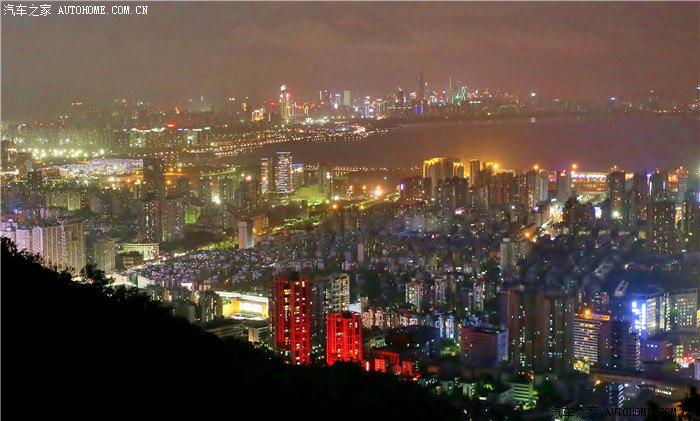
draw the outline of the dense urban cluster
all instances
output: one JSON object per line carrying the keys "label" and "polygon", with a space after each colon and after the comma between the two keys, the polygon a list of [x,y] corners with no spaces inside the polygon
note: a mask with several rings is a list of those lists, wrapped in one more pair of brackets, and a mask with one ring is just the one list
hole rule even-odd
{"label": "dense urban cluster", "polygon": [[[253,168],[192,161],[133,145],[140,154],[63,160],[22,153],[3,137],[2,234],[23,250],[40,255],[46,265],[69,271],[77,279],[90,275],[84,269],[89,263],[108,274],[115,284],[137,289],[182,317],[222,337],[234,337],[274,351],[291,364],[332,364],[338,361],[356,362],[365,370],[391,373],[445,396],[472,418],[515,409],[533,414],[549,414],[554,405],[618,407],[651,398],[677,400],[684,398],[688,384],[700,381],[700,338],[698,334],[698,269],[700,265],[700,211],[698,174],[681,168],[675,170],[586,172],[571,168],[515,170],[501,168],[497,163],[441,157],[424,160],[422,170],[351,168],[322,163],[298,164],[290,152],[273,152]],[[284,135],[271,131],[268,140]]]}

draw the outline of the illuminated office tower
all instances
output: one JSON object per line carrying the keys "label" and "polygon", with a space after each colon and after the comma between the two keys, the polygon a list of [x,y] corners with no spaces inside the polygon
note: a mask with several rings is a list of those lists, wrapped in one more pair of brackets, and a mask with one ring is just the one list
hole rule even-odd
{"label": "illuminated office tower", "polygon": [[347,107],[351,107],[352,106],[351,97],[351,91],[349,90],[344,90],[343,93],[343,106]]}
{"label": "illuminated office tower", "polygon": [[272,324],[275,350],[284,356],[287,361],[292,364],[310,364],[310,304],[311,284],[307,277],[295,273],[288,276],[280,276],[274,281],[273,292],[270,300]]}
{"label": "illuminated office tower", "polygon": [[293,191],[292,180],[292,157],[291,152],[276,152],[276,159],[274,163],[274,169],[275,189],[276,193],[283,194],[290,193]]}
{"label": "illuminated office tower", "polygon": [[286,85],[282,85],[280,89],[280,98],[279,102],[280,112],[280,116],[283,121],[288,119],[291,117],[290,108],[290,101],[291,103],[290,95],[287,91]]}
{"label": "illuminated office tower", "polygon": [[246,220],[238,222],[238,227],[239,249],[249,249],[254,247],[254,233],[253,228],[254,224],[252,220]]}
{"label": "illuminated office tower", "polygon": [[337,361],[347,361],[358,362],[362,360],[362,320],[359,314],[348,312],[340,313],[328,313],[326,316],[326,352],[328,365],[332,365]]}
{"label": "illuminated office tower", "polygon": [[613,219],[620,219],[623,212],[623,199],[625,191],[625,173],[621,171],[614,171],[607,175],[607,188],[608,198],[610,199],[611,217]]}
{"label": "illuminated office tower", "polygon": [[470,187],[476,186],[480,184],[480,179],[479,175],[481,170],[480,163],[479,159],[470,159],[469,163],[470,167],[469,179],[470,183]]}
{"label": "illuminated office tower", "polygon": [[649,206],[649,211],[648,222],[650,231],[647,240],[650,249],[656,252],[670,254],[674,252],[676,243],[675,220],[675,203],[665,200],[652,202]]}
{"label": "illuminated office tower", "polygon": [[676,177],[677,181],[676,204],[681,205],[686,197],[686,193],[688,190],[688,184],[689,172],[681,167],[680,169],[675,172],[674,176]]}
{"label": "illuminated office tower", "polygon": [[674,329],[697,328],[698,295],[698,288],[689,288],[687,289],[675,290],[669,293],[669,297],[670,329]]}
{"label": "illuminated office tower", "polygon": [[438,181],[455,177],[464,178],[464,171],[463,164],[459,163],[459,159],[451,158],[432,158],[434,159],[424,161],[423,170],[423,178],[427,178],[431,179],[431,197],[435,198],[437,191]]}
{"label": "illuminated office tower", "polygon": [[601,337],[601,328],[605,325],[610,322],[610,315],[596,314],[587,309],[575,315],[573,327],[573,346],[574,368],[580,371],[589,372],[591,366],[597,363],[600,350]]}
{"label": "illuminated office tower", "polygon": [[622,319],[631,323],[632,331],[638,335],[643,339],[658,332],[666,331],[670,329],[670,305],[668,292],[657,289],[641,293],[631,293],[625,296],[622,307]]}

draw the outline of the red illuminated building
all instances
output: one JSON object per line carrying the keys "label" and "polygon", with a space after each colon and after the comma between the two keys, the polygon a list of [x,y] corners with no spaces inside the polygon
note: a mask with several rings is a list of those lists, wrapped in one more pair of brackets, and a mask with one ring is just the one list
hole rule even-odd
{"label": "red illuminated building", "polygon": [[310,301],[311,285],[308,278],[293,273],[290,277],[280,276],[275,280],[272,299],[270,300],[272,309],[271,314],[274,332],[275,350],[284,355],[291,364],[310,364]]}
{"label": "red illuminated building", "polygon": [[362,358],[362,329],[361,316],[357,314],[348,312],[341,313],[328,313],[326,317],[326,328],[327,340],[326,347],[328,364],[332,365],[337,361],[352,361],[359,362]]}

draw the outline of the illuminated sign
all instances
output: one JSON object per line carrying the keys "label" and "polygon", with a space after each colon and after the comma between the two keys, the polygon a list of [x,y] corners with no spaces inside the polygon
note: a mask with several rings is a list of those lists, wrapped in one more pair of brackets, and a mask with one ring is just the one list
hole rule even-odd
{"label": "illuminated sign", "polygon": [[631,306],[632,304],[633,326],[634,330],[638,333],[646,332],[647,322],[647,309],[646,302],[642,302],[632,301]]}

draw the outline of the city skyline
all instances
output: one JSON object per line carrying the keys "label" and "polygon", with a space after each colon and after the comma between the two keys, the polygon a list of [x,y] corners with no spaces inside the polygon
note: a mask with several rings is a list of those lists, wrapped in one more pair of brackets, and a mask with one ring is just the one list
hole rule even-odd
{"label": "city skyline", "polygon": [[569,100],[601,100],[612,97],[639,100],[652,92],[662,98],[692,98],[698,81],[700,56],[696,47],[700,34],[699,13],[692,3],[557,3],[441,3],[439,8],[423,3],[170,3],[150,2],[148,15],[55,15],[39,18],[3,16],[3,119],[15,118],[79,100],[95,107],[121,97],[139,97],[164,106],[202,95],[218,103],[233,95],[249,96],[254,106],[277,96],[279,86],[285,83],[294,95],[307,100],[324,88],[334,92],[349,91],[380,97],[402,87],[407,94],[417,89],[417,76],[422,72],[429,89],[441,92],[458,83],[477,89],[491,88],[525,97],[530,93]]}

